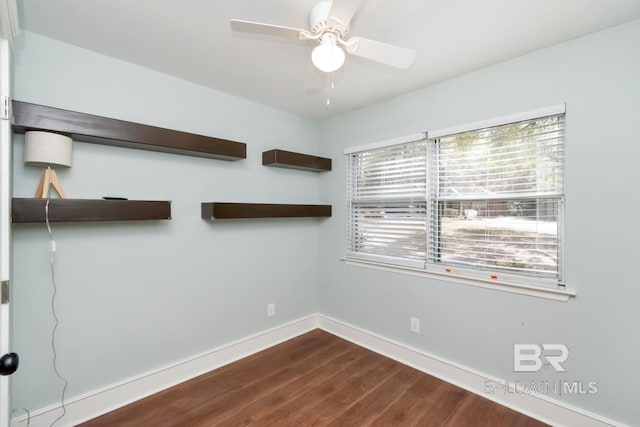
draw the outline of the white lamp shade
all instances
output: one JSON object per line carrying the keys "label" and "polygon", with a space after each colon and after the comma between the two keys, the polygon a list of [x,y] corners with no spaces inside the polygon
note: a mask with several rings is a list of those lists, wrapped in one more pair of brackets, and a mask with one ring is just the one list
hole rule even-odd
{"label": "white lamp shade", "polygon": [[72,161],[72,139],[66,136],[49,132],[37,131],[27,131],[25,136],[24,160],[26,165],[43,166],[41,167],[54,166],[71,167]]}
{"label": "white lamp shade", "polygon": [[345,58],[345,53],[340,47],[335,44],[328,41],[324,41],[319,46],[315,47],[312,53],[312,62],[317,68],[324,72],[332,72],[337,70],[344,64]]}

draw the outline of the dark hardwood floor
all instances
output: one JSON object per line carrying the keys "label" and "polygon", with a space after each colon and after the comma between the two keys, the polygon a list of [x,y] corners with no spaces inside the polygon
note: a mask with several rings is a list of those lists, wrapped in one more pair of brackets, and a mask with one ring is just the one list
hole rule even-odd
{"label": "dark hardwood floor", "polygon": [[113,426],[389,426],[544,426],[544,424],[493,402],[320,330],[315,330],[171,388],[82,424],[86,427]]}

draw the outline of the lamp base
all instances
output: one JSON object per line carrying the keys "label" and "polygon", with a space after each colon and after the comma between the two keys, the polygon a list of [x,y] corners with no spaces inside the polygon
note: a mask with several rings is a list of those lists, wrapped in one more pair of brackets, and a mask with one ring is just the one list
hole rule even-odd
{"label": "lamp base", "polygon": [[49,198],[50,187],[52,186],[57,192],[62,199],[67,198],[54,170],[49,167],[43,170],[38,187],[35,194],[34,198]]}

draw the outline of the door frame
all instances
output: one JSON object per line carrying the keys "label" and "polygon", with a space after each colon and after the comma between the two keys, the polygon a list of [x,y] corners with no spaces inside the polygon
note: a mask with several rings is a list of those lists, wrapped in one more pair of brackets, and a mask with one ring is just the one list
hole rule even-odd
{"label": "door frame", "polygon": [[[10,106],[10,44],[8,40],[0,38],[0,281],[2,285],[2,299],[0,303],[0,356],[10,352],[11,341],[10,336],[10,300],[9,295],[11,256],[11,211],[12,143]],[[0,427],[9,427],[11,407],[10,400],[10,376],[0,376]]]}

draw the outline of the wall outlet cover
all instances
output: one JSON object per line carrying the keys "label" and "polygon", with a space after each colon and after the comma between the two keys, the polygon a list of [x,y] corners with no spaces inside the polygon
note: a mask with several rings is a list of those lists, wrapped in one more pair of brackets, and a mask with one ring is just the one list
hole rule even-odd
{"label": "wall outlet cover", "polygon": [[410,331],[414,333],[420,333],[420,319],[415,317],[411,317],[410,320]]}

